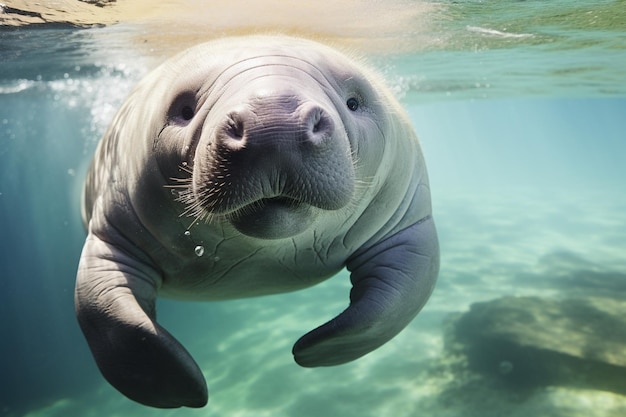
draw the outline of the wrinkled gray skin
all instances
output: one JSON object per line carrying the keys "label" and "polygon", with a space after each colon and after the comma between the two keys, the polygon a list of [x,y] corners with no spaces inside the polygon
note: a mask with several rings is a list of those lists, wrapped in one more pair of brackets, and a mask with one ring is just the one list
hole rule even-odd
{"label": "wrinkled gray skin", "polygon": [[[439,266],[439,253],[425,164],[415,134],[403,111],[377,77],[337,51],[310,41],[278,36],[227,39],[197,46],[164,63],[141,82],[122,107],[98,147],[84,189],[83,213],[88,232],[77,275],[75,301],[78,320],[101,371],[107,380],[129,398],[152,407],[203,407],[209,398],[202,372],[184,347],[154,320],[156,296],[190,300],[222,300],[299,290],[321,282],[347,266],[353,283],[349,307],[334,319],[301,337],[292,349],[297,363],[305,367],[332,366],[357,359],[390,340],[416,316],[433,291]],[[205,248],[201,257],[194,252],[196,245]]]}

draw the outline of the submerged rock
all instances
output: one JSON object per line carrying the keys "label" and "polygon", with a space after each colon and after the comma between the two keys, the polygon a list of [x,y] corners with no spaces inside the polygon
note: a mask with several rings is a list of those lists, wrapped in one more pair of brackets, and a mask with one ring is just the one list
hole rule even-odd
{"label": "submerged rock", "polygon": [[615,299],[593,298],[582,300],[557,300],[532,297],[506,297],[492,301],[473,304],[468,312],[458,318],[453,324],[449,336],[448,347],[451,351],[466,354],[470,369],[494,377],[518,387],[569,386],[608,391],[626,395],[626,304]]}

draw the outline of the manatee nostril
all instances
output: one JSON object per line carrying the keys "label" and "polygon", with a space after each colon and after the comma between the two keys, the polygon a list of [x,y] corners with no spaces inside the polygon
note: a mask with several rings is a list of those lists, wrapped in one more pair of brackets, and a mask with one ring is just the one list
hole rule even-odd
{"label": "manatee nostril", "polygon": [[319,111],[315,111],[313,115],[311,117],[311,121],[313,125],[312,130],[313,133],[317,133],[323,128],[324,122],[322,117],[321,116],[321,110]]}
{"label": "manatee nostril", "polygon": [[247,139],[249,132],[246,131],[251,128],[248,124],[249,120],[247,118],[249,114],[245,109],[237,109],[224,114],[221,124],[218,125],[214,132],[215,136],[211,142],[215,144],[221,151],[229,151],[239,150],[245,148]]}
{"label": "manatee nostril", "polygon": [[325,121],[322,119],[321,119],[314,123],[312,131],[314,133],[317,133],[324,129]]}
{"label": "manatee nostril", "polygon": [[225,129],[225,133],[231,138],[239,140],[243,139],[245,133],[245,129],[243,119],[238,113],[234,112],[229,115],[227,123]]}
{"label": "manatee nostril", "polygon": [[334,130],[334,123],[329,114],[324,111],[321,107],[316,106],[307,110],[306,114],[304,118],[307,128],[306,134],[307,136],[307,140],[316,144],[322,142],[333,134]]}

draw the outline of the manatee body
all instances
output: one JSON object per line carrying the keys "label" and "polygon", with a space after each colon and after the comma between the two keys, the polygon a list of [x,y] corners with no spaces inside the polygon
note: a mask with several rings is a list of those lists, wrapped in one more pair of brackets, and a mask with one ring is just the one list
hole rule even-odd
{"label": "manatee body", "polygon": [[203,407],[209,398],[202,372],[184,347],[155,321],[155,301],[158,296],[189,300],[221,300],[293,291],[317,284],[347,267],[353,284],[348,308],[332,320],[302,336],[292,348],[296,363],[306,367],[338,365],[356,359],[389,341],[415,317],[432,293],[439,267],[439,248],[433,219],[427,173],[416,135],[400,106],[376,75],[336,50],[311,41],[278,35],[223,39],[196,46],[167,61],[141,81],[119,111],[97,149],[84,187],[83,214],[88,233],[78,268],[75,298],[77,318],[101,372],[112,385],[134,401],[156,407]]}

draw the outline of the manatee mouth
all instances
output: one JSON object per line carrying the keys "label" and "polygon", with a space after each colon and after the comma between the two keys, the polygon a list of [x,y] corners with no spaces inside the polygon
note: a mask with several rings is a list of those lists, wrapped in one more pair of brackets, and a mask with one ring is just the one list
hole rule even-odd
{"label": "manatee mouth", "polygon": [[302,205],[303,203],[295,199],[289,197],[283,196],[277,196],[279,197],[266,198],[262,198],[256,203],[263,207],[267,206],[272,207],[277,209],[282,208],[296,208]]}
{"label": "manatee mouth", "polygon": [[285,196],[280,196],[269,198],[261,198],[226,216],[231,224],[240,232],[249,236],[264,239],[278,239],[291,237],[302,232],[313,223],[315,218],[312,206],[301,201]]}

